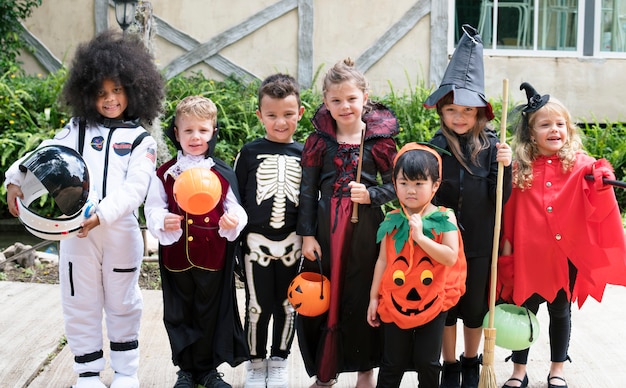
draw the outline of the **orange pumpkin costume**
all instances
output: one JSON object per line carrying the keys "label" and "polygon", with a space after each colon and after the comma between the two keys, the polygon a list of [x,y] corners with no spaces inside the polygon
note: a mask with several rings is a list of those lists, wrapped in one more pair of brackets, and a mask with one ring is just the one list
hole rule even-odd
{"label": "orange pumpkin costume", "polygon": [[[386,238],[386,249],[387,265],[382,277],[379,291],[380,295],[378,311],[381,321],[388,323],[394,323],[399,327],[405,329],[413,328],[426,324],[443,312],[454,306],[465,291],[466,263],[461,236],[459,231],[459,252],[457,262],[452,266],[445,266],[429,258],[422,248],[409,238],[408,229],[408,220],[398,209],[389,213],[379,228],[379,240]],[[439,210],[423,216],[425,230],[429,224],[434,225],[429,231],[434,241],[441,243],[444,231],[459,229],[448,221],[446,213],[452,210],[440,207]],[[407,225],[394,225],[392,233],[383,232],[394,219]],[[399,231],[405,228],[407,232],[403,237]]]}

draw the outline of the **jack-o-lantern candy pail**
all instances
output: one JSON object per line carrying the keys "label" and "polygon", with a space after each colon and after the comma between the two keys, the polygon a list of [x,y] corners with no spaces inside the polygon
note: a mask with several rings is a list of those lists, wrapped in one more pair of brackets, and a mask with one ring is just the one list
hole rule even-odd
{"label": "jack-o-lantern candy pail", "polygon": [[320,266],[320,272],[301,272],[293,279],[289,286],[287,295],[289,301],[296,311],[303,316],[312,317],[318,316],[324,313],[329,309],[330,301],[330,282],[327,277],[322,274],[321,263],[318,256],[318,262]]}

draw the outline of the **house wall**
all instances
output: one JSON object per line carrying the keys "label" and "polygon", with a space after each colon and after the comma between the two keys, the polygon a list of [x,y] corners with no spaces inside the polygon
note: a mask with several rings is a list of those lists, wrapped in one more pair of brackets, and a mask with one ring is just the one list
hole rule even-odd
{"label": "house wall", "polygon": [[569,109],[574,118],[581,121],[597,122],[626,122],[625,98],[626,76],[626,59],[592,58],[588,57],[582,58],[486,57],[484,58],[485,70],[485,93],[491,97],[502,96],[502,79],[509,78],[509,100],[520,103],[526,101],[525,92],[519,90],[519,85],[523,82],[529,82],[540,94],[549,94],[563,102]]}
{"label": "house wall", "polygon": [[[191,48],[207,43],[206,51],[216,47],[216,54],[187,67],[183,65],[183,72],[202,71],[210,78],[221,79],[234,68],[243,76],[261,78],[278,71],[291,73],[305,86],[319,88],[323,73],[337,61],[349,56],[355,59],[370,81],[372,93],[379,95],[389,92],[391,86],[398,93],[407,92],[418,84],[438,86],[453,46],[448,29],[448,5],[442,0],[396,0],[389,2],[358,0],[211,0],[155,0],[151,3],[155,22],[153,44],[156,63],[169,77],[177,73],[182,59]],[[626,121],[621,104],[626,70],[626,59],[611,59],[484,56],[487,97],[499,97],[502,93],[502,79],[508,78],[510,83],[510,101],[522,102],[526,96],[517,89],[522,81],[531,82],[540,93],[548,93],[564,101],[577,119],[594,120]],[[113,11],[113,2],[105,0],[43,0],[43,4],[23,24],[27,31],[59,66],[69,64],[77,45],[92,38],[97,31],[108,27],[118,28]],[[26,53],[21,58],[28,73],[44,73],[53,69]],[[268,19],[260,26],[250,26],[264,17]]]}

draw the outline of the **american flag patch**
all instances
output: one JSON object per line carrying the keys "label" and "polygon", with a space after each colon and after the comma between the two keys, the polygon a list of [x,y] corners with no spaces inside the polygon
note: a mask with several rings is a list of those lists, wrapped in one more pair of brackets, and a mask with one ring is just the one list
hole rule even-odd
{"label": "american flag patch", "polygon": [[155,149],[149,148],[148,148],[146,153],[146,157],[153,163],[157,162],[156,161],[156,154]]}

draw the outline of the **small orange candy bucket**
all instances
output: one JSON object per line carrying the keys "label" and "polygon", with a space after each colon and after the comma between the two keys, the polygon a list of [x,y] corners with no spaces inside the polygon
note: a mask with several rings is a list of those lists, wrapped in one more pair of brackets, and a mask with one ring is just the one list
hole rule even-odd
{"label": "small orange candy bucket", "polygon": [[214,209],[220,200],[222,193],[222,188],[220,180],[214,172],[207,168],[199,167],[194,167],[185,171],[176,178],[173,187],[173,191],[174,197],[180,208],[189,213],[195,215],[199,215],[207,213]]}
{"label": "small orange candy bucket", "polygon": [[329,309],[330,303],[330,282],[327,277],[322,274],[321,262],[316,252],[317,261],[320,266],[320,272],[301,272],[293,279],[288,289],[288,300],[297,312],[301,315],[309,317],[313,317],[321,315]]}

